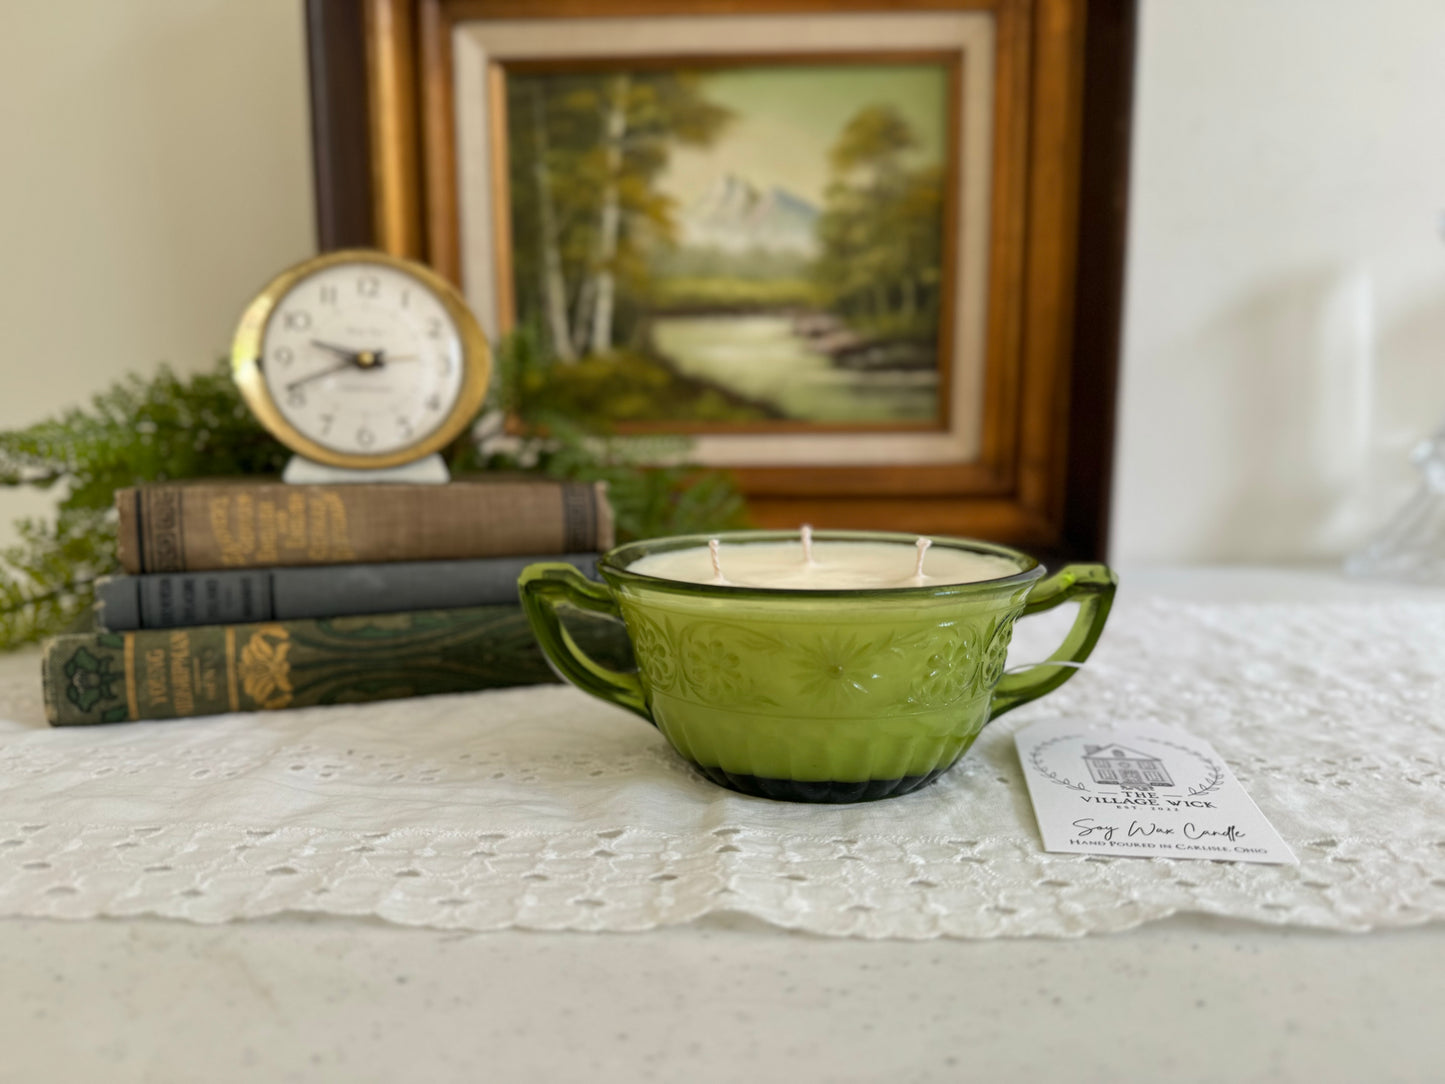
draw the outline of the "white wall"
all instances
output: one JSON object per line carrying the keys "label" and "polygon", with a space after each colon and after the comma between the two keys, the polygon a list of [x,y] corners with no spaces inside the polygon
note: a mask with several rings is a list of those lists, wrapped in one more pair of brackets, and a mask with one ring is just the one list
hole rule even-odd
{"label": "white wall", "polygon": [[1413,442],[1445,420],[1445,86],[1445,4],[1437,0],[1145,0],[1141,14],[1120,442],[1117,461],[1114,556],[1123,561],[1271,560],[1331,556],[1352,548],[1411,491],[1414,476],[1405,459]]}
{"label": "white wall", "polygon": [[[1141,30],[1123,388],[1115,518],[1115,557],[1127,561],[1291,559],[1344,552],[1407,493],[1413,477],[1403,458],[1412,441],[1445,418],[1445,249],[1439,233],[1445,186],[1445,4],[1437,0],[1144,0]],[[313,249],[301,0],[2,0],[0,14],[0,428],[31,422],[84,398],[126,370],[203,367],[225,350],[240,304],[274,271]],[[0,492],[0,542],[18,511],[41,511],[47,503]]]}
{"label": "white wall", "polygon": [[[277,270],[314,251],[301,0],[5,0],[0,3],[0,419],[0,429],[30,423],[84,399],[129,370],[151,372],[161,360],[187,371],[208,366],[225,352],[242,304]],[[0,491],[0,543],[9,538],[13,516],[48,509],[49,501]]]}

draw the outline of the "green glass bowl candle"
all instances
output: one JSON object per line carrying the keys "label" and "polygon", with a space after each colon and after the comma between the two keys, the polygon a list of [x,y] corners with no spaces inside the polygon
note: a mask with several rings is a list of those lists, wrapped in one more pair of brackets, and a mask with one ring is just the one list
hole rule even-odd
{"label": "green glass bowl candle", "polygon": [[[1002,674],[1015,619],[1076,599],[1081,605],[1073,627],[1050,662],[1082,662],[1103,632],[1117,580],[1104,565],[1070,565],[1046,579],[1039,561],[1013,549],[980,541],[935,537],[932,544],[1005,559],[1005,575],[977,582],[846,590],[760,588],[664,579],[629,568],[646,556],[708,545],[709,536],[682,536],[636,542],[613,549],[598,562],[603,583],[590,582],[569,564],[533,564],[519,578],[521,600],[540,646],[560,676],[584,691],[629,710],[654,723],[675,749],[715,783],[747,794],[790,801],[855,802],[902,795],[934,781],[965,753],[989,719],[1058,688],[1074,674],[1073,667],[1043,665],[1022,674]],[[638,664],[636,673],[610,670],[581,652],[558,617],[565,606],[611,615],[623,621]],[[914,536],[876,532],[817,531],[816,540],[900,544],[913,550]],[[718,535],[723,551],[753,543],[799,541],[797,532],[748,531]]]}

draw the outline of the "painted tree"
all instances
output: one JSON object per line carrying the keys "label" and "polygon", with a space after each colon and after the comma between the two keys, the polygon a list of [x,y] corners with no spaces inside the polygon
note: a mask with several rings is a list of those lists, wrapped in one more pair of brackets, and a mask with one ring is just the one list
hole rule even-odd
{"label": "painted tree", "polygon": [[936,324],[941,297],[939,293],[943,260],[943,229],[942,212],[947,174],[940,164],[910,172],[895,212],[894,221],[902,252],[901,280],[903,291],[902,302],[905,319],[913,320],[921,316]]}
{"label": "painted tree", "polygon": [[618,278],[641,270],[635,243],[624,250],[624,222],[627,240],[672,240],[675,233],[671,201],[657,194],[652,183],[666,165],[671,144],[710,145],[731,118],[731,112],[707,100],[701,89],[697,73],[678,71],[612,73],[604,78],[598,90],[598,104],[603,112],[601,204],[594,271],[594,294],[588,343],[591,353],[604,353],[612,348]]}
{"label": "painted tree", "polygon": [[595,183],[584,181],[589,149],[597,142],[598,118],[585,93],[579,95],[576,76],[519,76],[508,81],[508,140],[513,271],[518,313],[534,321],[547,342],[551,357],[565,363],[575,361],[581,353],[578,337],[573,333],[571,313],[577,301],[577,284],[585,278],[593,247],[588,231],[594,227],[597,203]]}
{"label": "painted tree", "polygon": [[873,105],[862,108],[846,125],[828,154],[835,176],[844,179],[863,173],[865,185],[875,190],[894,185],[903,171],[903,155],[918,146],[917,135],[896,107],[889,105]]}
{"label": "painted tree", "polygon": [[[519,76],[509,82],[509,139],[512,152],[513,222],[518,277],[560,360],[610,351],[618,339],[618,319],[624,295],[645,295],[648,284],[646,246],[670,243],[676,232],[673,203],[656,189],[655,180],[666,167],[672,146],[711,144],[730,119],[730,112],[705,98],[698,74],[678,71],[627,71],[619,72]],[[527,112],[526,130],[519,116]]]}
{"label": "painted tree", "polygon": [[537,242],[540,258],[538,270],[541,308],[548,334],[558,361],[574,362],[577,356],[568,325],[566,287],[563,271],[558,224],[548,163],[550,141],[548,135],[546,93],[542,83],[536,82],[529,87],[532,148],[531,175],[536,203]]}
{"label": "painted tree", "polygon": [[909,169],[909,159],[919,146],[917,135],[901,112],[891,105],[870,105],[858,111],[843,128],[828,154],[832,175],[818,229],[821,251],[813,272],[838,311],[880,323],[896,318],[906,325],[930,324],[936,317],[936,290],[941,262],[940,238],[943,174],[937,166]]}

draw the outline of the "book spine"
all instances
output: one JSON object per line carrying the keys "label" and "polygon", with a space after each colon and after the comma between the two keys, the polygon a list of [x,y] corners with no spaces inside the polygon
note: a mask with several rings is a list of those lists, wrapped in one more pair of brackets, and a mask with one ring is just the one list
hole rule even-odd
{"label": "book spine", "polygon": [[[102,630],[121,631],[260,621],[278,617],[273,606],[274,578],[271,570],[241,570],[225,572],[167,573],[139,576],[119,575],[100,579],[96,584],[95,595],[96,626]],[[324,611],[297,616],[330,616]],[[393,609],[414,609],[422,606],[400,606]]]}
{"label": "book spine", "polygon": [[117,491],[121,567],[129,574],[410,561],[457,560],[530,554],[602,551],[613,546],[613,520],[603,484],[508,479],[457,481],[441,486],[372,484],[296,486],[265,482],[155,484]]}
{"label": "book spine", "polygon": [[170,573],[106,577],[96,584],[97,626],[110,632],[275,620],[290,620],[517,603],[517,580],[525,566],[536,561],[563,561],[596,578],[596,554],[568,554],[453,561],[405,562],[248,570]]}
{"label": "book spine", "polygon": [[[359,617],[60,636],[47,641],[42,655],[42,677],[47,717],[56,726],[171,718],[381,700],[555,681],[518,605]],[[596,619],[577,622],[573,631],[579,644],[607,666],[631,667],[625,635],[616,623]]]}

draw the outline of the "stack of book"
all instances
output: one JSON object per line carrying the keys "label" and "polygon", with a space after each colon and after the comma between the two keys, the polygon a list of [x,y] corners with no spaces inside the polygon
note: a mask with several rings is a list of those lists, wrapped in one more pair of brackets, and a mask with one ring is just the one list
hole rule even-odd
{"label": "stack of book", "polygon": [[[528,478],[488,476],[441,485],[369,484],[302,486],[236,480],[147,485],[118,492],[120,563],[125,572],[97,584],[96,632],[55,637],[45,644],[42,663],[47,715],[53,725],[101,723],[387,699],[553,681],[518,604],[516,582],[521,568],[536,560],[566,561],[593,575],[597,555],[613,543],[613,522],[603,486]],[[626,641],[611,624],[579,624],[577,638],[604,661],[625,666]]]}

